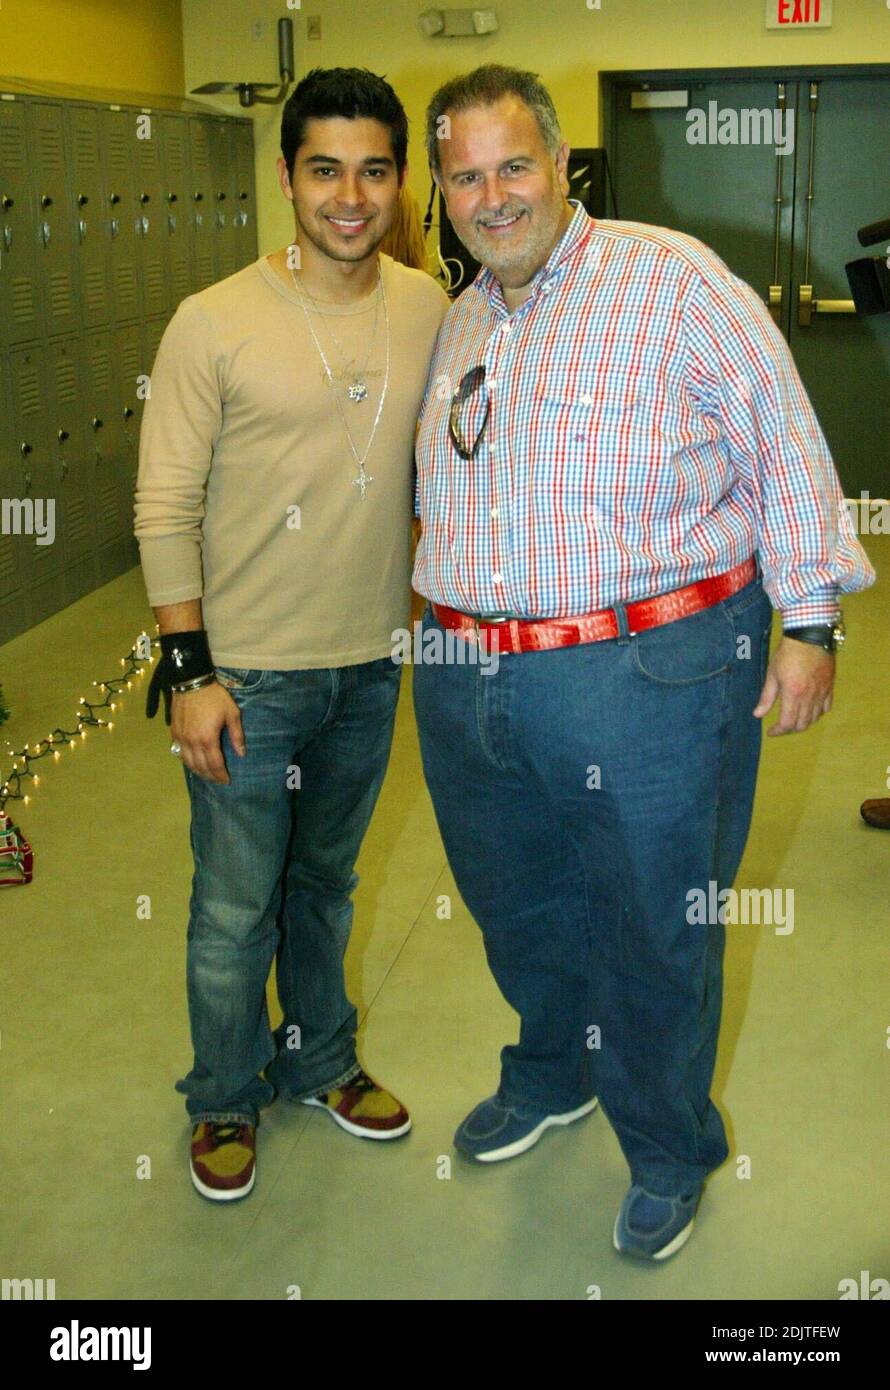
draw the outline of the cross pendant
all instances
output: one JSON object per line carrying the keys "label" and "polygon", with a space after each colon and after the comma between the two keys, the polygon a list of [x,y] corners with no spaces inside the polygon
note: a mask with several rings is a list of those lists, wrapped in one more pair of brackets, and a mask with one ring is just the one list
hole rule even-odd
{"label": "cross pendant", "polygon": [[359,476],[353,479],[353,485],[360,487],[362,500],[364,500],[366,493],[367,485],[374,480],[372,475],[361,472]]}

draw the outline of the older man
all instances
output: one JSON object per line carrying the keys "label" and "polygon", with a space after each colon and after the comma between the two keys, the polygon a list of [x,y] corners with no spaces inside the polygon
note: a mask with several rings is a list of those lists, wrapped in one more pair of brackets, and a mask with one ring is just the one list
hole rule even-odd
{"label": "older man", "polygon": [[[427,151],[457,234],[484,269],[450,310],[438,337],[417,442],[419,512],[424,523],[413,586],[430,600],[423,623],[499,649],[497,671],[469,663],[416,666],[415,697],[425,772],[457,887],[482,929],[488,961],[502,993],[521,1017],[519,1042],[503,1049],[500,1088],[466,1117],[454,1138],[459,1152],[488,1163],[522,1154],[551,1126],[571,1123],[601,1102],[630,1166],[631,1184],[614,1224],[617,1250],[659,1260],[681,1248],[691,1232],[704,1181],[729,1153],[721,1117],[709,1097],[720,1022],[724,922],[689,911],[690,899],[732,885],[750,823],[763,717],[780,702],[771,735],[803,731],[830,709],[840,621],[838,594],[865,588],[875,576],[848,523],[831,457],[786,345],[755,294],[701,241],[665,228],[591,218],[567,196],[567,157],[552,101],[534,74],[488,65],[441,87],[427,110]],[[784,634],[769,660],[772,607],[782,612]]]}

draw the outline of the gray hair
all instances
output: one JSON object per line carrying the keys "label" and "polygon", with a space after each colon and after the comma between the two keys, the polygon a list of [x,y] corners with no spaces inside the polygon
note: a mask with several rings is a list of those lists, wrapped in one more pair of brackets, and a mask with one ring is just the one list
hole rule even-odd
{"label": "gray hair", "polygon": [[537,74],[503,65],[490,64],[479,67],[440,86],[427,107],[425,140],[429,163],[434,172],[440,172],[439,148],[441,118],[448,113],[460,112],[472,107],[492,105],[506,95],[515,95],[528,106],[535,118],[548,151],[555,157],[561,142],[559,123],[552,99]]}

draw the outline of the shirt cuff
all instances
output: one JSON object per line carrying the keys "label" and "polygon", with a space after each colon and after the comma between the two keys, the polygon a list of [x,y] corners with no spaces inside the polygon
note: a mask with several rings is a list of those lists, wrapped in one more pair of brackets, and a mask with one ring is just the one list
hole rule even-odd
{"label": "shirt cuff", "polygon": [[783,631],[813,625],[830,625],[840,619],[840,606],[836,591],[832,593],[823,593],[782,608]]}

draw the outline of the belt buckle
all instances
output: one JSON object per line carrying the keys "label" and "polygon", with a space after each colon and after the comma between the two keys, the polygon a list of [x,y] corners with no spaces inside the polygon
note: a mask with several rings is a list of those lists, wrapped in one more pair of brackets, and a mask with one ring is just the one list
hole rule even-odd
{"label": "belt buckle", "polygon": [[495,613],[491,614],[474,615],[473,622],[476,633],[478,634],[480,629],[479,627],[480,623],[496,625],[502,625],[511,622],[515,615],[507,613]]}
{"label": "belt buckle", "polygon": [[481,642],[482,636],[480,627],[480,623],[485,623],[497,626],[501,626],[510,623],[515,615],[504,613],[473,615],[473,640],[481,646]]}

